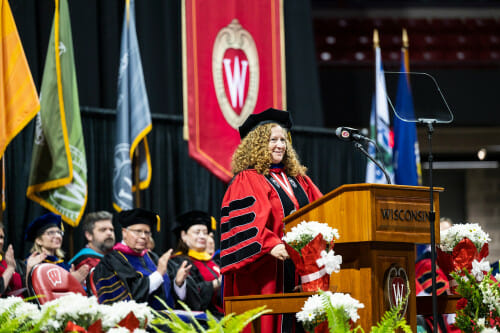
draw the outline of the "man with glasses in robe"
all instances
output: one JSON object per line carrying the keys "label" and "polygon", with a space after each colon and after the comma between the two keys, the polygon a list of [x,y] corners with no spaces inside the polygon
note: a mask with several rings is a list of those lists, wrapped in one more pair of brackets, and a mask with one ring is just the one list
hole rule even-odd
{"label": "man with glasses in robe", "polygon": [[106,254],[95,268],[93,279],[97,290],[99,303],[108,304],[125,300],[134,300],[138,302],[146,302],[155,309],[165,309],[155,296],[159,296],[168,306],[174,307],[174,299],[184,300],[186,292],[186,278],[189,273],[189,270],[179,270],[172,282],[167,273],[167,265],[173,250],[167,250],[157,261],[148,253],[147,242],[155,226],[159,226],[159,217],[153,212],[139,208],[135,209],[122,211],[116,215],[117,222],[121,225],[123,240],[115,245],[110,253]]}

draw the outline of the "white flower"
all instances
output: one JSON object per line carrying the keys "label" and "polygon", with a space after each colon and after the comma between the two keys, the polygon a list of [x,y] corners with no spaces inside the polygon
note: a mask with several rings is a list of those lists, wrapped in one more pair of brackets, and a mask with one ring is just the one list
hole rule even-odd
{"label": "white flower", "polygon": [[109,333],[130,333],[130,332],[127,328],[123,327],[115,327],[117,328],[112,328],[107,331]]}
{"label": "white flower", "polygon": [[485,318],[480,318],[477,320],[477,324],[482,327],[484,327],[485,323]]}
{"label": "white flower", "polygon": [[328,291],[321,296],[317,294],[313,295],[307,299],[301,311],[296,314],[297,320],[304,323],[313,321],[315,317],[326,314],[326,313],[323,301],[327,300],[334,308],[342,308],[344,311],[346,316],[354,322],[356,322],[359,317],[357,310],[365,306],[357,300],[351,297],[350,295],[341,293],[332,293]]}
{"label": "white flower", "polygon": [[499,331],[495,328],[483,328],[481,331],[481,333],[499,333]]}
{"label": "white flower", "polygon": [[317,294],[314,294],[307,299],[303,306],[301,311],[296,314],[297,320],[301,322],[308,322],[313,321],[316,316],[325,313],[322,302],[321,296]]}
{"label": "white flower", "polygon": [[491,240],[488,234],[482,230],[478,224],[474,223],[468,223],[464,224],[457,224],[444,231],[440,233],[441,238],[441,242],[440,247],[445,252],[451,253],[453,249],[462,239],[466,238],[470,239],[475,246],[480,251],[483,245],[487,243]]}
{"label": "white flower", "polygon": [[51,308],[55,309],[55,319],[65,320],[68,319],[75,320],[81,317],[96,318],[96,321],[99,316],[99,305],[95,297],[88,297],[80,294],[70,293],[69,294],[46,303],[41,306],[43,313]]}
{"label": "white flower", "polygon": [[320,223],[316,221],[307,222],[303,220],[301,223],[293,227],[291,231],[287,232],[283,239],[286,243],[290,243],[297,242],[303,239],[304,236],[310,236],[313,240],[318,234],[322,234],[324,240],[329,243],[335,239],[339,239],[339,235],[337,229],[332,228],[325,223]]}
{"label": "white flower", "polygon": [[342,256],[338,255],[335,255],[335,251],[331,250],[327,253],[325,250],[321,251],[321,258],[320,258],[316,260],[317,265],[321,268],[324,264],[325,270],[327,274],[332,274],[332,272],[338,273],[340,270],[340,264],[342,264]]}
{"label": "white flower", "polygon": [[[108,330],[107,333],[130,333],[131,331],[124,327],[116,327]],[[137,328],[131,333],[147,333],[147,331],[146,330]]]}
{"label": "white flower", "polygon": [[52,317],[44,327],[47,330],[53,329],[56,330],[62,325],[60,324],[70,320],[77,324],[81,321],[86,322],[94,322],[102,315],[99,310],[99,305],[95,297],[88,297],[80,294],[70,293],[69,294],[43,304],[41,307],[41,311],[42,317],[45,313],[50,312]]}
{"label": "white flower", "polygon": [[499,308],[500,306],[500,296],[499,289],[491,286],[490,283],[489,279],[483,279],[478,285],[481,292],[482,300],[483,304],[487,305],[489,310],[492,311]]}
{"label": "white flower", "polygon": [[356,322],[359,317],[357,310],[361,308],[364,308],[364,304],[361,303],[357,300],[353,298],[348,294],[338,293],[330,294],[330,301],[333,306],[337,308],[342,307],[352,321]]}
{"label": "white flower", "polygon": [[33,320],[34,321],[39,321],[41,318],[41,312],[37,305],[36,304],[22,301],[20,305],[16,307],[16,308],[13,313],[13,317],[24,317],[24,316]]}
{"label": "white flower", "polygon": [[482,281],[484,277],[484,271],[487,272],[490,270],[490,265],[488,261],[484,260],[484,258],[479,262],[475,259],[473,260],[471,274],[475,277],[478,282]]}
{"label": "white flower", "polygon": [[49,331],[49,332],[53,331],[57,331],[60,329],[62,329],[61,324],[58,320],[54,319],[50,318],[41,329],[43,331]]}
{"label": "white flower", "polygon": [[[123,327],[114,327],[131,312],[140,321],[141,327],[145,327],[146,322],[150,322],[153,318],[152,309],[145,303],[136,303],[135,301],[125,302],[118,302],[111,305],[99,305],[95,297],[88,297],[78,294],[71,293],[46,303],[39,310],[37,305],[23,301],[23,299],[16,297],[0,298],[0,315],[4,314],[8,309],[10,318],[28,319],[35,323],[39,322],[43,316],[48,317],[47,321],[40,327],[40,331],[49,332],[60,332],[70,320],[76,324],[85,327],[101,318],[104,331],[114,332],[116,333],[123,332],[130,333],[128,329]],[[132,333],[146,333],[145,329],[137,329]]]}
{"label": "white flower", "polygon": [[40,319],[41,315],[40,311],[38,308],[38,306],[32,303],[26,302],[20,297],[11,296],[6,298],[0,298],[0,314],[1,314],[8,310],[10,313],[9,317],[12,318],[21,317],[37,321]]}
{"label": "white flower", "polygon": [[17,304],[23,302],[23,299],[19,297],[15,297],[11,296],[10,297],[4,298],[0,298],[0,313],[2,313],[15,304]]}
{"label": "white flower", "polygon": [[109,328],[113,327],[117,324],[124,318],[132,311],[137,319],[143,324],[147,321],[149,322],[152,320],[152,316],[151,308],[145,303],[137,303],[134,301],[124,301],[120,302],[117,302],[110,305],[101,305],[101,311],[107,315],[102,316],[102,324],[103,328]]}

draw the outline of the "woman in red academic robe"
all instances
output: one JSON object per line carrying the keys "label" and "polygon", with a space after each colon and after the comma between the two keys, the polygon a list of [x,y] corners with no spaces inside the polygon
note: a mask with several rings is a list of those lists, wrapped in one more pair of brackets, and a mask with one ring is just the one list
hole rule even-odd
{"label": "woman in red academic robe", "polygon": [[[291,144],[288,133],[292,123],[288,112],[270,109],[261,113],[251,115],[239,129],[242,141],[233,155],[232,166],[235,175],[224,196],[221,212],[221,271],[224,276],[224,297],[229,296],[252,295],[278,293],[293,290],[294,278],[293,273],[286,274],[284,262],[289,257],[282,240],[284,225],[282,221],[285,217],[323,195],[306,174],[306,167],[301,165]],[[263,316],[261,323],[262,332],[285,332],[280,316]],[[291,279],[291,284],[286,281]]]}
{"label": "woman in red academic robe", "polygon": [[20,274],[16,272],[17,264],[14,258],[14,252],[12,246],[13,245],[9,245],[7,250],[4,254],[2,250],[4,243],[5,237],[3,224],[0,221],[0,296],[5,297],[9,295],[18,295],[20,296],[23,290],[22,278]]}

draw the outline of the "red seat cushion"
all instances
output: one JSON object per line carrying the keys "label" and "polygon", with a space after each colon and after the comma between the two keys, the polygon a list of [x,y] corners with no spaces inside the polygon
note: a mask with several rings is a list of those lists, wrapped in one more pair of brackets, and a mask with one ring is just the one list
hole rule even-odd
{"label": "red seat cushion", "polygon": [[29,274],[28,282],[29,286],[29,291],[32,296],[37,295],[42,296],[37,299],[40,304],[42,304],[73,292],[74,293],[79,293],[86,296],[87,295],[81,284],[67,271],[63,268],[54,264],[42,263],[34,267]]}

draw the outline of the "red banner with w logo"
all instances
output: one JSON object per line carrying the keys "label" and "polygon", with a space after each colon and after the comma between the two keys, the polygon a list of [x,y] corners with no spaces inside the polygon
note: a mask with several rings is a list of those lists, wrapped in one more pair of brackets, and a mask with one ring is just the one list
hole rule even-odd
{"label": "red banner with w logo", "polygon": [[286,101],[283,18],[283,0],[255,0],[249,1],[227,0],[183,0],[183,63],[184,95],[184,135],[189,141],[189,155],[196,160],[222,180],[228,182],[232,177],[230,164],[232,154],[240,141],[238,128],[250,114],[260,112],[268,108],[286,109]]}

